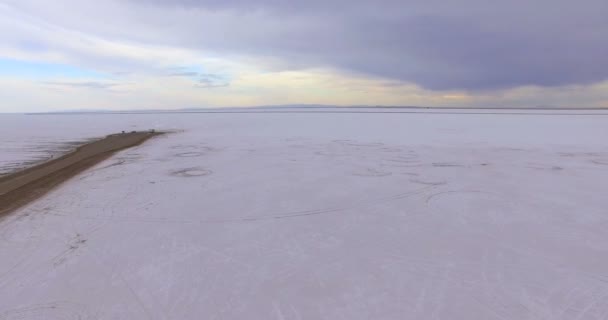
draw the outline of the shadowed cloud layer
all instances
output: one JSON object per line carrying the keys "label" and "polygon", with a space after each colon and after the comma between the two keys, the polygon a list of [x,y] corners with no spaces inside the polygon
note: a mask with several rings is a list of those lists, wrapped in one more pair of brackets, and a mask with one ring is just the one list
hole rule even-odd
{"label": "shadowed cloud layer", "polygon": [[193,20],[184,20],[174,26],[176,32],[188,34],[186,44],[209,49],[269,56],[285,60],[289,67],[331,66],[356,72],[416,83],[431,89],[486,89],[507,88],[528,85],[553,86],[573,84],[587,84],[605,80],[608,76],[608,22],[605,15],[608,10],[608,2],[592,0],[581,2],[557,0],[520,1],[483,1],[479,0],[441,1],[269,1],[199,1],[195,0],[167,1],[162,0],[146,1],[133,0],[139,6],[162,6],[177,16],[195,8],[203,16],[221,16],[223,20],[210,23]]}

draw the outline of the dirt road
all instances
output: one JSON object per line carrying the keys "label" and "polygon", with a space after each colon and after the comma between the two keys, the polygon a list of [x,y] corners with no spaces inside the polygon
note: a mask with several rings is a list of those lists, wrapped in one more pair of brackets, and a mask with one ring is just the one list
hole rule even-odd
{"label": "dirt road", "polygon": [[81,146],[72,152],[52,160],[0,178],[0,218],[29,202],[43,195],[50,190],[88,168],[110,157],[115,152],[138,145],[153,137],[163,133],[147,132],[133,132],[129,133],[110,135],[104,138]]}

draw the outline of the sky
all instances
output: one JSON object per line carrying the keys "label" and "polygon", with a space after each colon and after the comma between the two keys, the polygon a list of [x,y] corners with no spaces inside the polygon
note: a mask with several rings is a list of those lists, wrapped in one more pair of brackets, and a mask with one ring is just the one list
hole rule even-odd
{"label": "sky", "polygon": [[511,0],[507,1],[467,0],[310,0],[306,1],[268,0],[0,0],[0,112],[23,112],[94,109],[117,110],[194,108],[300,104],[420,106],[435,107],[539,107],[608,108],[608,0]]}

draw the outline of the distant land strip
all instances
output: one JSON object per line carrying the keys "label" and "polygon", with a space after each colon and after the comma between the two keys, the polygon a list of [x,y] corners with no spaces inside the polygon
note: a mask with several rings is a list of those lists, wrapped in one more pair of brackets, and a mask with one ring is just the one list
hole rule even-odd
{"label": "distant land strip", "polygon": [[[299,110],[253,109],[249,110],[239,109],[232,109],[220,110],[216,109],[202,110],[174,110],[170,111],[166,110],[152,111],[100,111],[88,112],[84,111],[66,112],[56,112],[24,113],[27,115],[110,115],[114,114],[129,115],[156,114],[418,114],[441,115],[503,115],[508,116],[512,115],[521,116],[608,116],[608,109],[513,109],[513,111],[505,109],[458,109],[453,111],[448,109],[438,109],[434,112],[432,108],[385,108],[377,110],[362,110],[358,109],[344,108],[346,110],[322,110],[318,109],[306,110]],[[484,112],[479,110],[489,110]]]}
{"label": "distant land strip", "polygon": [[131,132],[109,135],[102,139],[85,144],[77,148],[73,151],[57,158],[23,170],[0,177],[0,218],[47,193],[55,187],[109,157],[118,151],[139,145],[151,138],[163,134],[162,132]]}

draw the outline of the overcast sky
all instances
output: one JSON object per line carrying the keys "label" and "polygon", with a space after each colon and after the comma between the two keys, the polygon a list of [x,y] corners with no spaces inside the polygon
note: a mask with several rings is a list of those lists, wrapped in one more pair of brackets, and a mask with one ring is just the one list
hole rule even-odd
{"label": "overcast sky", "polygon": [[499,1],[477,0],[387,0],[383,1],[329,0],[288,1],[274,0],[110,0],[98,1],[76,0],[0,0],[0,112],[38,111],[77,109],[142,109],[300,104],[525,107],[545,106],[608,107],[608,0],[519,0]]}

